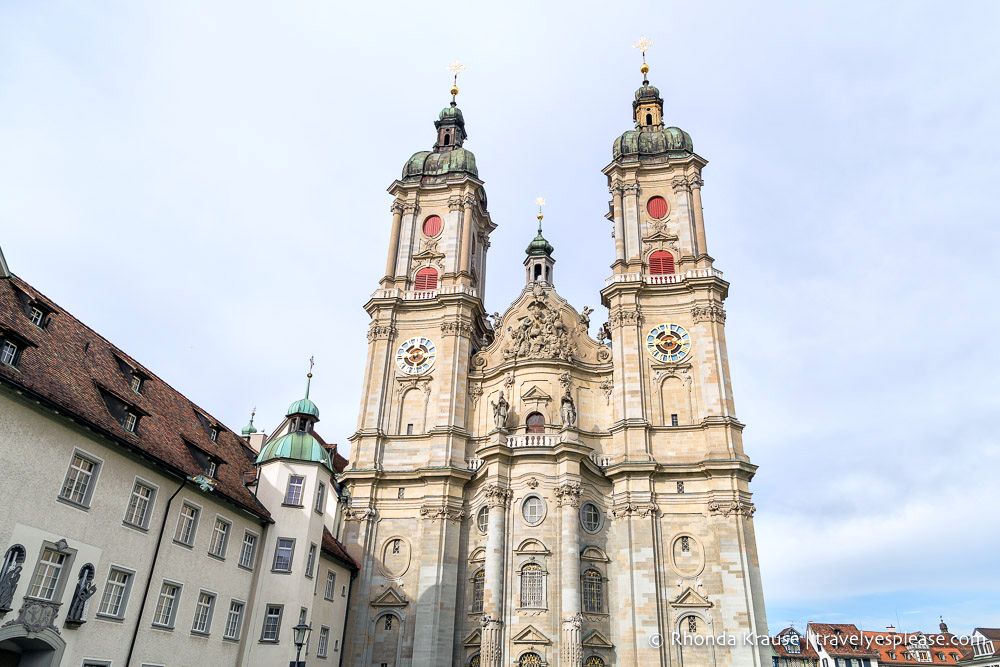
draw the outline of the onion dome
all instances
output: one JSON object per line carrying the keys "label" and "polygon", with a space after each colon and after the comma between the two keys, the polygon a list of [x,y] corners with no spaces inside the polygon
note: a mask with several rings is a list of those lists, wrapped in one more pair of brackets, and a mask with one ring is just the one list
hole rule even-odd
{"label": "onion dome", "polygon": [[658,88],[650,84],[648,77],[649,67],[645,60],[645,49],[652,43],[643,38],[636,46],[643,49],[643,64],[640,70],[643,75],[643,83],[635,92],[633,105],[633,117],[636,129],[628,130],[615,139],[612,149],[613,158],[683,157],[694,152],[693,143],[689,134],[677,127],[665,127],[663,120],[663,101]]}
{"label": "onion dome", "polygon": [[464,115],[456,102],[456,97],[459,91],[456,78],[451,88],[452,102],[442,110],[434,124],[437,131],[437,138],[432,150],[415,152],[405,164],[402,171],[403,181],[429,177],[446,177],[451,174],[465,174],[478,178],[478,171],[474,154],[462,146],[467,138]]}
{"label": "onion dome", "polygon": [[529,244],[526,249],[526,253],[529,257],[538,256],[543,256],[550,257],[555,248],[542,236],[541,220],[539,220],[539,224],[536,236]]}
{"label": "onion dome", "polygon": [[645,101],[653,101],[658,102],[662,105],[662,100],[659,89],[653,85],[649,84],[648,80],[644,80],[643,85],[635,91],[635,104]]}
{"label": "onion dome", "polygon": [[319,419],[319,410],[315,403],[309,398],[307,392],[307,396],[292,403],[287,410],[286,415],[288,417],[299,415],[303,415]]}
{"label": "onion dome", "polygon": [[255,408],[251,413],[250,419],[248,424],[243,428],[241,433],[243,437],[249,437],[250,435],[258,433],[258,428],[257,430],[254,424]]}
{"label": "onion dome", "polygon": [[279,459],[318,463],[333,471],[333,466],[328,452],[313,434],[308,431],[293,431],[265,444],[256,460],[256,464],[260,465],[269,461]]}

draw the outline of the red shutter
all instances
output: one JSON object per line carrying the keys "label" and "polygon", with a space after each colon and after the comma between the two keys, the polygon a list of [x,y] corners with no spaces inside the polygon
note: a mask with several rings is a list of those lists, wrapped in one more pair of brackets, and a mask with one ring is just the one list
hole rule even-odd
{"label": "red shutter", "polygon": [[436,237],[441,231],[443,224],[442,219],[436,215],[428,216],[423,223],[422,230],[424,234],[429,237]]}
{"label": "red shutter", "polygon": [[663,218],[667,215],[669,208],[667,201],[662,196],[653,196],[647,202],[647,212],[654,219],[659,220]]}
{"label": "red shutter", "polygon": [[653,275],[674,274],[675,270],[673,255],[666,251],[656,251],[649,256],[649,273]]}
{"label": "red shutter", "polygon": [[435,269],[427,267],[419,270],[416,274],[414,289],[419,291],[428,290],[433,290],[437,289],[438,283],[438,274]]}

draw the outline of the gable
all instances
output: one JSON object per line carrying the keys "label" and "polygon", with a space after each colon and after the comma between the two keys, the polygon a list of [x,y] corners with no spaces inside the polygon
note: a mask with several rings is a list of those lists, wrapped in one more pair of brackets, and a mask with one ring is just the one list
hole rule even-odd
{"label": "gable", "polygon": [[519,545],[515,551],[518,554],[534,554],[547,555],[551,553],[542,543],[537,540],[529,538],[525,540]]}
{"label": "gable", "polygon": [[399,593],[393,588],[389,588],[372,601],[371,605],[375,607],[403,607],[408,605],[408,601]]}
{"label": "gable", "polygon": [[521,644],[542,644],[546,645],[550,644],[550,640],[532,625],[529,625],[512,637],[511,642]]}
{"label": "gable", "polygon": [[471,633],[467,636],[463,643],[465,647],[480,646],[482,637],[480,629],[476,629]]}
{"label": "gable", "polygon": [[593,648],[610,649],[615,646],[598,630],[594,630],[583,640],[582,644],[584,647]]}
{"label": "gable", "polygon": [[678,608],[709,608],[713,604],[692,588],[688,587],[671,602],[671,606]]}

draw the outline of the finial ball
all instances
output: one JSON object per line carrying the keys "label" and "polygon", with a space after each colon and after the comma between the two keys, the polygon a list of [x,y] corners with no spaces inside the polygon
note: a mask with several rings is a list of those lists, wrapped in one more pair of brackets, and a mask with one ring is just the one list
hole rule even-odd
{"label": "finial ball", "polygon": [[453,96],[457,96],[459,92],[459,88],[457,85],[453,85],[450,90],[450,94]]}
{"label": "finial ball", "polygon": [[644,62],[640,69],[641,73],[645,75],[649,72],[649,66],[645,63]]}

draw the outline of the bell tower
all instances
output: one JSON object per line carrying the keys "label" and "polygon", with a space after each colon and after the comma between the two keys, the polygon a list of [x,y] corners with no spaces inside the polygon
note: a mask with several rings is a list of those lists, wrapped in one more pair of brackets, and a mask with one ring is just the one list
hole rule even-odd
{"label": "bell tower", "polygon": [[[636,46],[643,52],[642,81],[632,102],[633,127],[614,140],[611,163],[604,169],[611,196],[608,218],[613,224],[615,257],[601,297],[608,310],[614,371],[611,397],[616,418],[607,455],[628,464],[609,468],[615,505],[653,507],[647,514],[628,514],[614,525],[617,542],[657,555],[645,563],[637,561],[618,580],[619,602],[632,611],[615,619],[613,642],[621,648],[618,665],[741,665],[761,667],[769,661],[763,646],[715,647],[713,656],[666,641],[654,648],[646,639],[653,634],[767,633],[752,517],[754,510],[748,485],[756,469],[743,451],[742,424],[736,419],[725,338],[725,301],[730,287],[708,253],[701,197],[702,171],[708,162],[695,152],[690,134],[666,123],[661,91],[650,83],[645,55],[651,43],[643,38]],[[650,581],[660,582],[655,603],[646,596]]]}
{"label": "bell tower", "polygon": [[357,430],[353,436],[349,467],[343,475],[351,498],[345,513],[344,543],[362,565],[345,646],[345,664],[450,664],[454,642],[458,564],[464,487],[472,475],[464,458],[468,439],[468,379],[470,360],[491,332],[482,303],[489,236],[496,227],[489,216],[485,191],[473,153],[464,147],[467,137],[465,118],[457,103],[457,64],[449,102],[435,121],[436,136],[432,149],[417,152],[405,162],[401,176],[387,188],[393,199],[385,275],[365,307],[370,316],[367,361]]}

